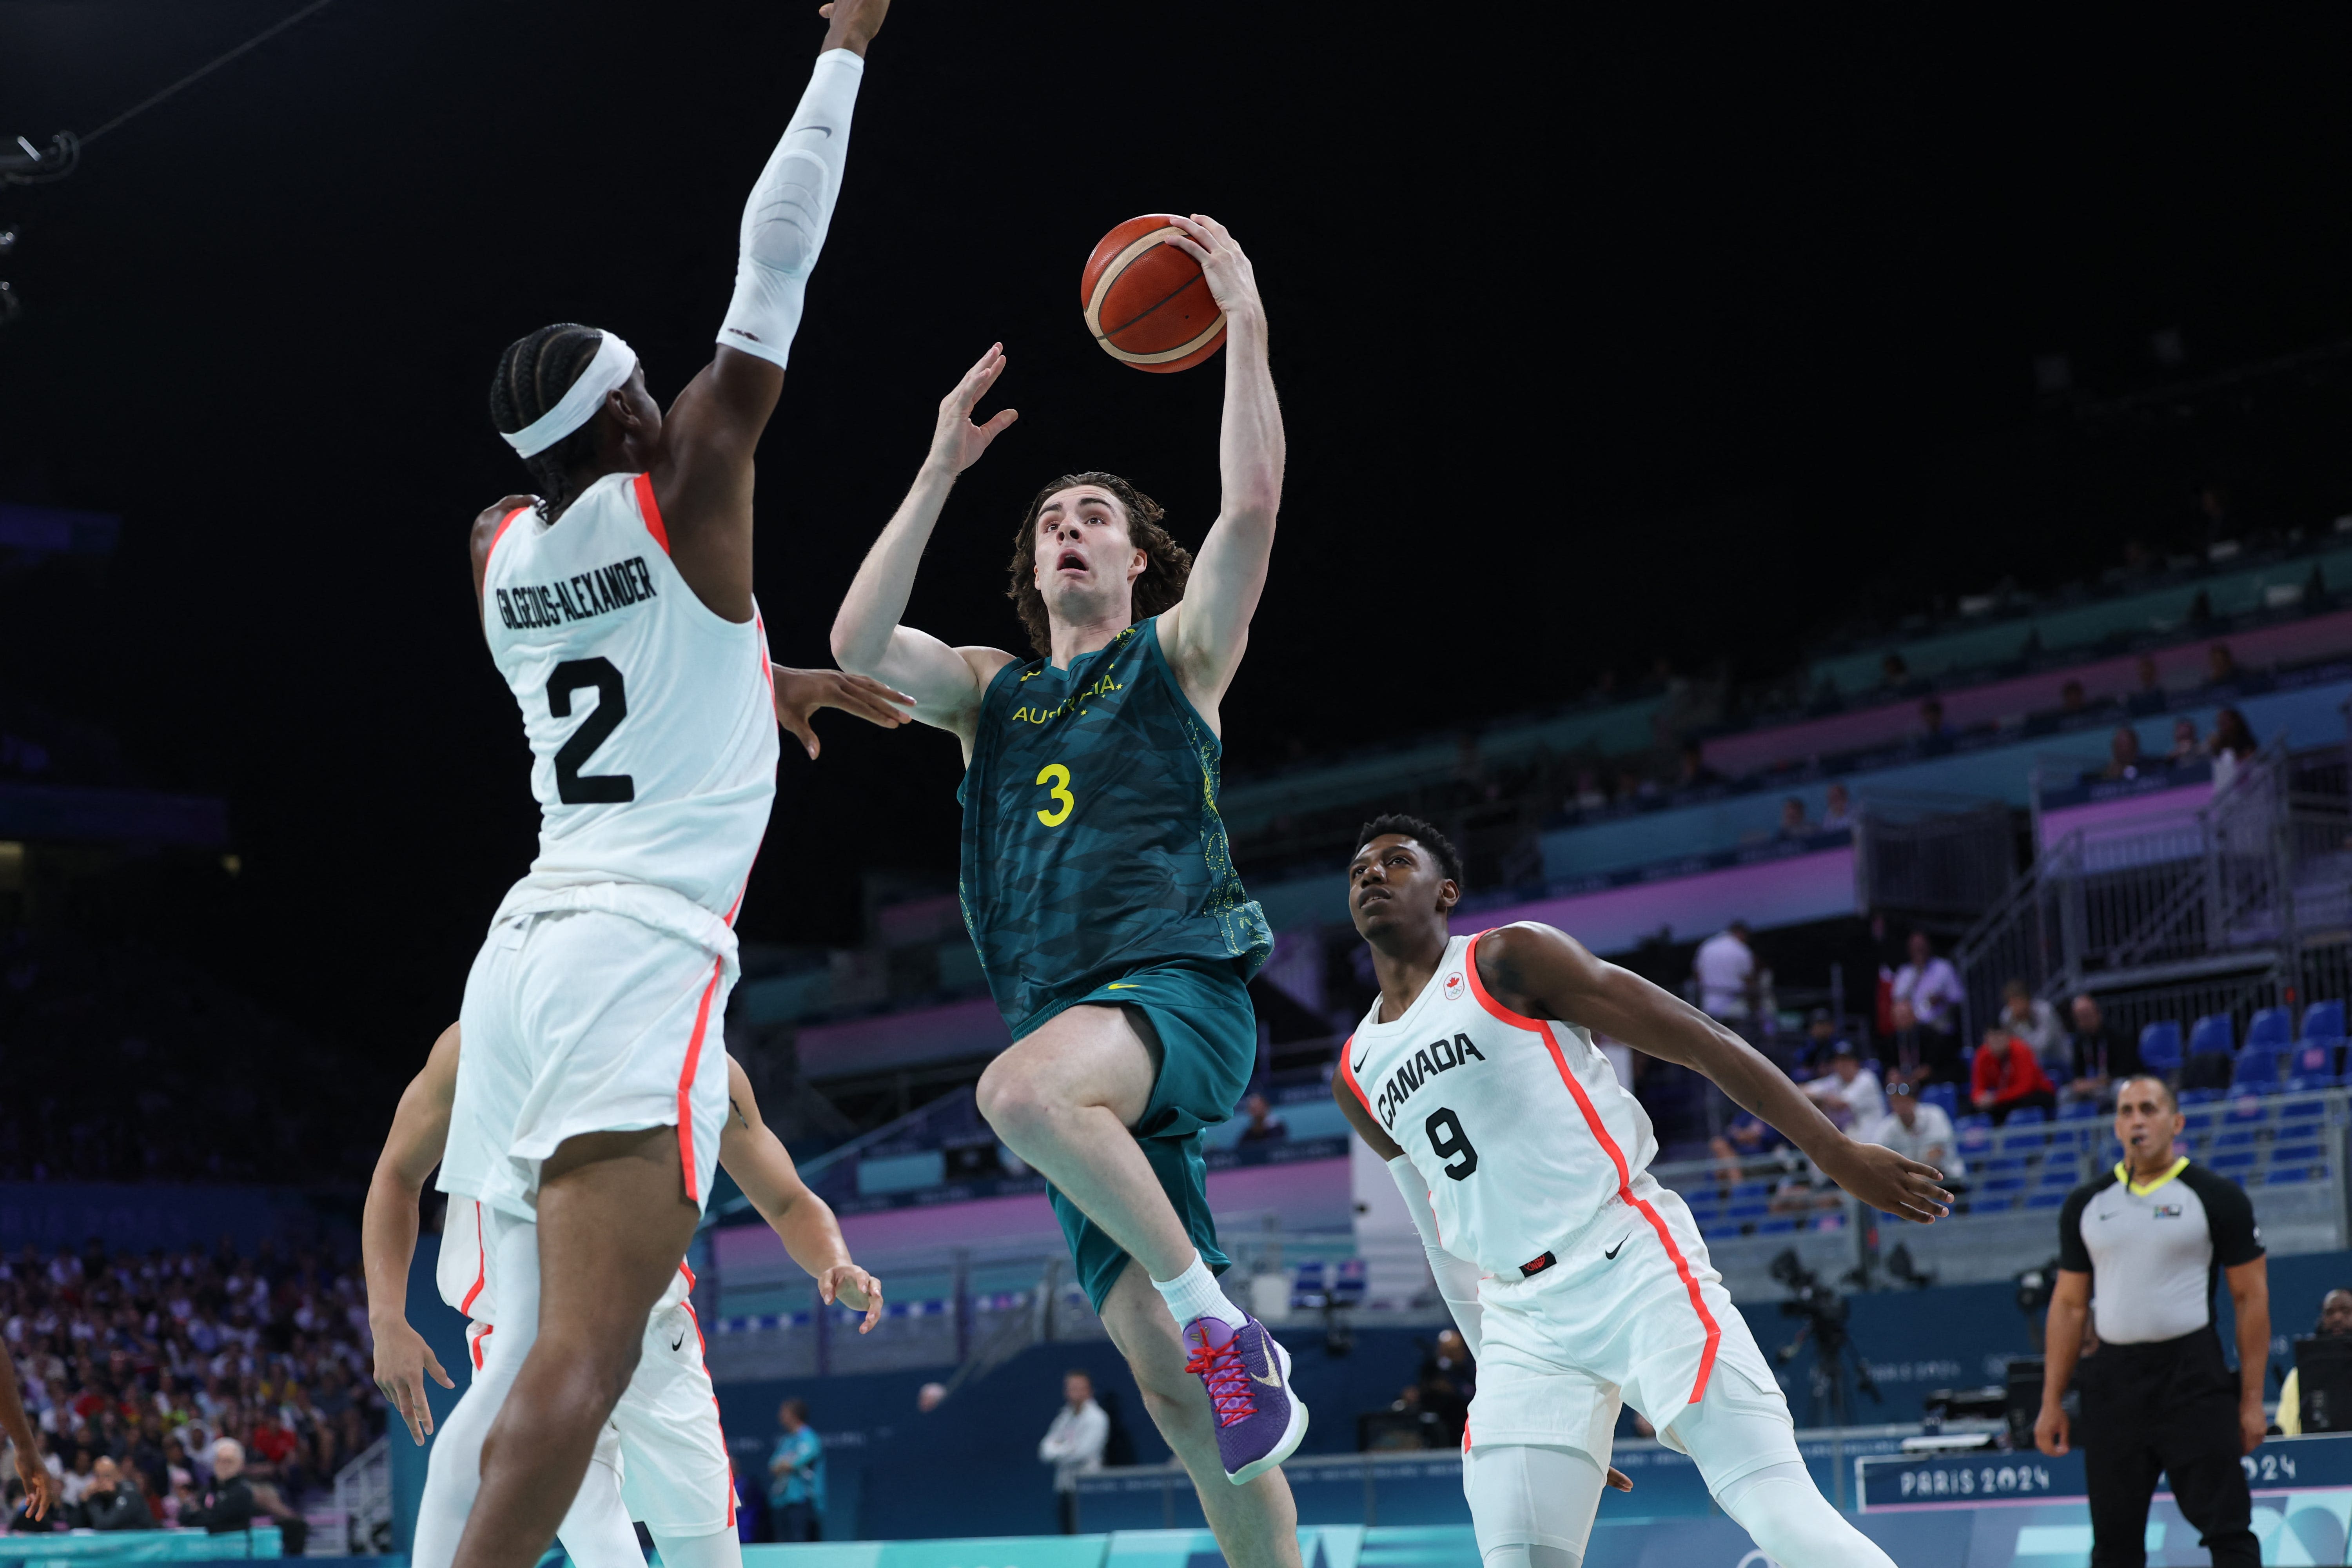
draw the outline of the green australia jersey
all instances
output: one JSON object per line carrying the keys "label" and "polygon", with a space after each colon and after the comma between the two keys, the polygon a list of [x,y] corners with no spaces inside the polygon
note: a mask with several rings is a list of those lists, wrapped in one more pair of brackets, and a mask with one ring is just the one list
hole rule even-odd
{"label": "green australia jersey", "polygon": [[1234,866],[1217,805],[1222,743],[1183,693],[1160,646],[1156,616],[1125,629],[1108,646],[1056,670],[1045,658],[1003,668],[988,687],[960,798],[963,810],[960,890],[964,916],[998,1006],[1017,1037],[1051,1009],[1137,967],[1171,961],[1241,962],[1244,979],[1265,962],[1273,942],[1260,907],[1248,898]]}

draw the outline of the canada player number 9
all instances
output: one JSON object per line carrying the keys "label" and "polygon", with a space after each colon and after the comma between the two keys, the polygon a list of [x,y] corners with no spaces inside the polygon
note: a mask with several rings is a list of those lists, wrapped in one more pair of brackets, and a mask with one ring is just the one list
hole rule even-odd
{"label": "canada player number 9", "polygon": [[1454,1111],[1448,1108],[1442,1108],[1429,1115],[1424,1129],[1432,1149],[1440,1159],[1447,1162],[1443,1168],[1450,1179],[1463,1181],[1477,1169],[1478,1155],[1467,1138]]}

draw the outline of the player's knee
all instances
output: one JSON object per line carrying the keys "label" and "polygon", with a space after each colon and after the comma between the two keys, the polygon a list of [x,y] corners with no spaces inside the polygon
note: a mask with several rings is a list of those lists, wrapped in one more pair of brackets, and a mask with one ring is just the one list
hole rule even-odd
{"label": "player's knee", "polygon": [[[1720,1500],[1727,1512],[1749,1533],[1758,1547],[1778,1562],[1822,1565],[1825,1568],[1892,1568],[1892,1560],[1824,1499],[1809,1475],[1796,1478],[1775,1473]],[[1791,1467],[1775,1466],[1776,1472]]]}
{"label": "player's knee", "polygon": [[1051,1108],[1035,1081],[1017,1065],[1009,1065],[1001,1058],[985,1070],[976,1089],[976,1102],[981,1114],[993,1131],[1011,1141],[1039,1130],[1051,1120]]}

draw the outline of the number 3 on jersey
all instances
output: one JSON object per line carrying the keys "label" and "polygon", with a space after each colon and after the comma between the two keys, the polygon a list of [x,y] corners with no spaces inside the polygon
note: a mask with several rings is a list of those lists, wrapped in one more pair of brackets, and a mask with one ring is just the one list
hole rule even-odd
{"label": "number 3 on jersey", "polygon": [[1072,776],[1065,765],[1057,763],[1049,764],[1040,771],[1034,782],[1041,786],[1048,786],[1049,797],[1057,804],[1051,809],[1040,808],[1035,813],[1039,821],[1049,827],[1060,826],[1070,815],[1075,806],[1075,798],[1068,787]]}

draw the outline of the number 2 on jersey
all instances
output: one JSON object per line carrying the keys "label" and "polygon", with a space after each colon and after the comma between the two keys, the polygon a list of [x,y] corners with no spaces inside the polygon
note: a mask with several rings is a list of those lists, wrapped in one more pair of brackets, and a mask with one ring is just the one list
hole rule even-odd
{"label": "number 2 on jersey", "polygon": [[1068,787],[1072,777],[1066,766],[1057,763],[1049,764],[1040,771],[1034,782],[1037,785],[1049,786],[1049,797],[1057,804],[1054,809],[1038,808],[1035,815],[1042,824],[1048,826],[1057,826],[1066,820],[1075,806],[1075,798]]}
{"label": "number 2 on jersey", "polygon": [[597,703],[553,758],[559,799],[567,804],[627,803],[634,800],[634,779],[628,774],[582,775],[580,769],[619,725],[627,712],[622,673],[605,658],[597,657],[558,663],[549,680],[547,693],[551,714],[558,720],[571,716],[573,691],[591,688],[598,693]]}
{"label": "number 2 on jersey", "polygon": [[1449,1162],[1442,1167],[1449,1178],[1460,1182],[1475,1172],[1478,1163],[1478,1155],[1467,1138],[1454,1111],[1442,1107],[1428,1117],[1424,1129],[1433,1152],[1442,1160]]}

